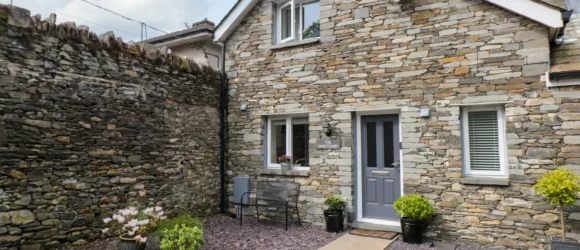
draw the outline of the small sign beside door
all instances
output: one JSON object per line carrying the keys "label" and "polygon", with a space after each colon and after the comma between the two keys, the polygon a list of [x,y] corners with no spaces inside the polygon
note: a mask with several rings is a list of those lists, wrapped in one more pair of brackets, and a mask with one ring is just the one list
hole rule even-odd
{"label": "small sign beside door", "polygon": [[341,147],[340,143],[340,139],[318,139],[316,142],[316,148],[319,149],[340,149]]}

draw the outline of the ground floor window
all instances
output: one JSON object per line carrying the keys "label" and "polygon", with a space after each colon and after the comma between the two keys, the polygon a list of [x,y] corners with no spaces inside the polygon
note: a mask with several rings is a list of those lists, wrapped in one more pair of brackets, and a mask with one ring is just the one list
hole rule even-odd
{"label": "ground floor window", "polygon": [[308,117],[295,117],[290,116],[286,117],[272,117],[268,118],[266,150],[267,158],[267,168],[281,168],[277,158],[282,155],[289,155],[293,158],[292,163],[294,169],[301,170],[309,169],[309,130]]}
{"label": "ground floor window", "polygon": [[462,109],[462,136],[464,164],[463,163],[465,175],[472,176],[506,177],[507,173],[506,168],[507,162],[505,140],[505,120],[503,107],[498,106],[492,107],[467,107]]}

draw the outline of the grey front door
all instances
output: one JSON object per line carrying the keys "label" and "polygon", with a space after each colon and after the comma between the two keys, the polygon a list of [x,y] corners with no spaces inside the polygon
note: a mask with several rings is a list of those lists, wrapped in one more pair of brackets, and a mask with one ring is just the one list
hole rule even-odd
{"label": "grey front door", "polygon": [[398,115],[376,115],[371,116],[363,116],[361,120],[362,122],[362,143],[361,147],[362,151],[362,187],[363,217],[367,218],[389,220],[398,220],[399,218],[394,209],[393,204],[400,196],[401,192],[399,141],[399,119]]}

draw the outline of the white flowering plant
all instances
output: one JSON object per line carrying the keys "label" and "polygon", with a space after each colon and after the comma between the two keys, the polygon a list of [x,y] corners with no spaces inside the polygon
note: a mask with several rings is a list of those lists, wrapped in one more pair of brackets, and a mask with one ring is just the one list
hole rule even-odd
{"label": "white flowering plant", "polygon": [[107,218],[103,219],[103,222],[110,227],[102,230],[104,234],[108,233],[116,235],[121,235],[125,237],[135,239],[138,243],[142,244],[146,243],[147,239],[146,235],[154,230],[160,222],[168,218],[164,214],[163,208],[158,206],[141,209],[135,206],[129,206],[128,208],[119,210],[118,212]]}

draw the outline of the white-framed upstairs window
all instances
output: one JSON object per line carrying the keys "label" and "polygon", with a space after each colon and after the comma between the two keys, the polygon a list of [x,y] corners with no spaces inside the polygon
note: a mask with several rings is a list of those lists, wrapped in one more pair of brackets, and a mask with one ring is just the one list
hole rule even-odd
{"label": "white-framed upstairs window", "polygon": [[507,168],[505,122],[504,108],[501,106],[488,106],[484,107],[463,107],[462,112],[461,120],[462,132],[463,160],[464,172],[467,176],[484,177],[507,177]]}
{"label": "white-framed upstairs window", "polygon": [[320,5],[318,0],[288,0],[279,2],[276,13],[277,27],[277,43],[284,43],[292,41],[297,41],[312,38],[316,38],[320,36]]}
{"label": "white-framed upstairs window", "polygon": [[309,126],[308,117],[302,116],[279,116],[275,117],[268,117],[267,122],[266,151],[266,167],[275,169],[281,167],[278,161],[278,157],[285,154],[292,156],[293,160],[292,159],[293,170],[309,170]]}

